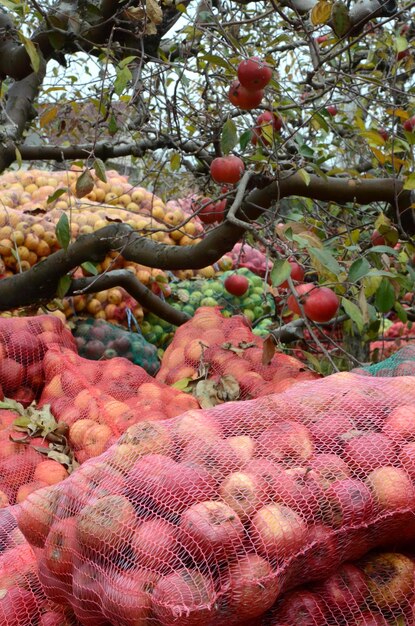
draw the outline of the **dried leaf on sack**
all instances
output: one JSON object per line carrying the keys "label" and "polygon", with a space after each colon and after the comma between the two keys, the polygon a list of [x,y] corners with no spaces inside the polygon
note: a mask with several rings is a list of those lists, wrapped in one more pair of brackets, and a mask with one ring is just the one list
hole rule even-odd
{"label": "dried leaf on sack", "polygon": [[222,344],[221,348],[227,350],[231,351],[238,355],[242,355],[246,349],[253,347],[257,347],[255,342],[247,342],[243,341],[236,345],[236,346],[229,342]]}
{"label": "dried leaf on sack", "polygon": [[237,400],[240,395],[240,389],[237,381],[232,375],[225,375],[217,381],[211,380],[202,380],[198,382],[193,393],[199,402],[200,406],[204,409],[211,408],[217,405],[225,402]]}
{"label": "dried leaf on sack", "polygon": [[275,354],[276,349],[276,345],[272,335],[268,335],[265,339],[263,343],[262,361],[262,365],[266,366],[270,364]]}

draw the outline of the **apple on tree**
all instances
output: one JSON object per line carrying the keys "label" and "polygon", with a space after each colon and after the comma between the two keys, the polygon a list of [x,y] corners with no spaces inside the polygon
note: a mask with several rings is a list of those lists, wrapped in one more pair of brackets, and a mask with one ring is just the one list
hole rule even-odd
{"label": "apple on tree", "polygon": [[[340,302],[338,296],[329,287],[319,287],[308,283],[298,285],[295,289],[298,297],[303,305],[305,315],[314,322],[324,323],[332,319],[336,314],[339,308]],[[301,310],[293,294],[287,299],[287,305],[290,310],[300,315]]]}
{"label": "apple on tree", "polygon": [[271,80],[272,76],[272,69],[268,64],[257,57],[252,57],[240,62],[238,66],[237,73],[239,81],[243,87],[250,91],[255,91],[265,88]]}
{"label": "apple on tree", "polygon": [[231,295],[239,297],[245,294],[249,287],[249,282],[246,276],[241,275],[237,274],[232,274],[227,277],[224,283],[225,288]]}
{"label": "apple on tree", "polygon": [[238,182],[244,173],[245,167],[243,162],[240,158],[233,155],[227,155],[229,156],[215,158],[211,163],[210,168],[210,173],[213,180],[218,183],[234,184]]}
{"label": "apple on tree", "polygon": [[409,132],[413,132],[415,128],[415,116],[412,116],[412,117],[406,120],[403,124],[404,131],[405,130]]}
{"label": "apple on tree", "polygon": [[249,110],[258,107],[262,100],[264,95],[264,90],[260,89],[255,91],[250,91],[237,80],[236,80],[231,83],[228,93],[229,101],[235,106],[244,110]]}

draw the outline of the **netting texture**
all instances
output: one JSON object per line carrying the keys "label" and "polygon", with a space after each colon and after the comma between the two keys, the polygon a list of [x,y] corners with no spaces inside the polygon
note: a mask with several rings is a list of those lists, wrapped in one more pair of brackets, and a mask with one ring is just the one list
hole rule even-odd
{"label": "netting texture", "polygon": [[190,321],[177,329],[173,341],[165,351],[157,379],[170,385],[186,379],[195,379],[202,372],[205,377],[218,381],[224,376],[232,376],[238,386],[238,397],[246,399],[281,391],[302,380],[311,379],[317,377],[302,362],[293,357],[277,352],[264,360],[264,340],[253,334],[245,319],[239,315],[224,320],[218,308],[200,307]]}
{"label": "netting texture", "polygon": [[415,376],[415,344],[411,344],[403,348],[388,358],[382,361],[363,368],[360,368],[353,370],[357,373],[381,377],[406,376]]}
{"label": "netting texture", "polygon": [[83,357],[94,360],[109,359],[119,356],[127,359],[146,370],[150,375],[154,375],[160,366],[157,354],[157,348],[145,340],[140,332],[131,332],[100,319],[86,319],[78,321],[73,331],[79,354]]}
{"label": "netting texture", "polygon": [[[412,609],[413,565],[404,560],[363,561],[356,567],[364,574],[352,584],[353,570],[344,571],[340,564],[360,559],[374,548],[388,550],[389,555],[412,544],[415,537],[415,377],[375,378],[342,372],[321,380],[302,382],[281,393],[243,402],[227,403],[205,410],[191,410],[169,420],[140,422],[131,426],[102,456],[86,462],[61,483],[35,492],[12,509],[20,530],[37,554],[39,579],[47,599],[73,611],[80,623],[86,626],[209,626],[225,624],[325,625],[330,624],[384,624],[386,619],[402,614],[404,599]],[[323,585],[322,600],[308,619],[300,602],[295,619],[282,602],[287,592],[312,581]],[[347,608],[343,597],[321,580],[337,574],[341,589],[348,588],[357,600]],[[115,360],[107,363],[104,378],[114,366]]]}

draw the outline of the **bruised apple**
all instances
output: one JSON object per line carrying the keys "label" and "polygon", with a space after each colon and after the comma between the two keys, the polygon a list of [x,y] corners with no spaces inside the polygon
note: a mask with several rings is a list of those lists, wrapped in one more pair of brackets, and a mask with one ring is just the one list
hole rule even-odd
{"label": "bruised apple", "polygon": [[414,563],[410,558],[400,553],[389,552],[371,555],[365,559],[362,564],[362,568],[367,580],[367,584],[370,595],[373,601],[379,609],[383,610],[404,603],[413,590],[414,572],[415,574]]}
{"label": "bruised apple", "polygon": [[265,497],[263,497],[263,486],[258,476],[240,471],[229,474],[221,484],[219,488],[219,494],[222,500],[236,512],[242,521],[246,521],[257,509],[265,503]]}
{"label": "bruised apple", "polygon": [[153,613],[162,626],[206,626],[215,623],[214,617],[217,612],[215,605],[216,596],[213,582],[211,578],[197,570],[182,568],[160,579],[153,590]]}
{"label": "bruised apple", "polygon": [[267,458],[284,464],[289,467],[300,464],[308,459],[312,456],[314,449],[313,441],[310,431],[306,427],[299,423],[291,420],[281,420],[263,432],[258,439],[258,445],[264,452]]}
{"label": "bruised apple", "polygon": [[370,472],[365,481],[372,493],[375,502],[380,510],[394,511],[398,510],[413,509],[415,502],[415,493],[413,484],[409,477],[403,469],[391,466],[384,466]]}
{"label": "bruised apple", "polygon": [[132,534],[137,524],[136,512],[133,505],[122,495],[108,495],[98,499],[95,503],[85,506],[78,515],[76,527],[77,539],[82,547],[88,549],[93,553],[99,550],[102,555],[111,554],[115,551],[122,551],[122,541],[126,542]]}
{"label": "bruised apple", "polygon": [[157,518],[144,521],[136,528],[131,544],[132,551],[136,558],[137,564],[142,568],[156,569],[161,571],[165,570],[169,571],[179,563],[178,553],[180,548],[177,527],[166,520]]}
{"label": "bruised apple", "polygon": [[240,519],[236,512],[225,503],[220,501],[210,500],[194,504],[183,513],[180,523],[180,541],[185,548],[197,561],[212,560],[219,562],[236,553],[241,549],[244,535],[244,528]]}
{"label": "bruised apple", "polygon": [[370,519],[373,512],[374,506],[372,495],[369,488],[361,481],[357,479],[348,478],[343,480],[335,481],[325,490],[324,495],[320,503],[321,516],[325,523],[335,528],[339,528],[345,525],[352,525],[359,524]]}
{"label": "bruised apple", "polygon": [[139,570],[131,570],[124,572],[111,571],[108,576],[105,582],[105,592],[102,599],[102,612],[111,624],[122,624],[122,626],[144,626],[150,623],[150,617],[152,605],[152,593],[157,579],[155,574],[140,568]]}
{"label": "bruised apple", "polygon": [[72,569],[74,556],[79,549],[76,533],[76,518],[72,517],[55,522],[52,526],[45,543],[44,552],[45,565],[48,567],[49,571],[58,577],[65,579],[72,574]]}
{"label": "bruised apple", "polygon": [[394,448],[390,440],[384,434],[373,432],[369,433],[361,432],[357,432],[356,435],[347,440],[344,446],[343,457],[354,470],[361,475],[366,475],[375,469],[392,463],[396,455]]}
{"label": "bruised apple", "polygon": [[270,626],[325,626],[327,622],[326,608],[322,600],[317,594],[310,591],[302,590],[289,593],[283,597],[279,608],[276,613],[271,619]]}
{"label": "bruised apple", "polygon": [[150,454],[165,454],[169,452],[172,442],[169,430],[167,426],[160,422],[142,421],[128,428],[118,441],[110,460],[111,464],[125,470],[130,469],[136,460]]}
{"label": "bruised apple", "polygon": [[329,577],[317,587],[317,591],[324,599],[329,608],[333,611],[344,615],[358,610],[360,606],[364,603],[367,596],[367,580],[365,574],[357,567],[351,563],[345,563],[339,567],[337,571]]}

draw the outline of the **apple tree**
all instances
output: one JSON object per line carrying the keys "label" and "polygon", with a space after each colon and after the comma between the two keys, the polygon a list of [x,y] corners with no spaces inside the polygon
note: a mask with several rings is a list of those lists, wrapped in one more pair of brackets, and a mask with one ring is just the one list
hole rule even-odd
{"label": "apple tree", "polygon": [[[83,170],[75,193],[82,198],[92,187],[91,171],[105,181],[105,163],[124,158],[138,181],[166,197],[187,187],[212,200],[217,218],[195,245],[167,246],[132,230],[127,224],[114,222],[93,233],[84,235],[25,272],[0,281],[0,308],[4,310],[52,300],[64,276],[67,295],[121,285],[147,308],[175,324],[184,323],[187,315],[171,308],[123,270],[107,271],[99,276],[73,277],[74,270],[86,262],[97,262],[111,250],[120,250],[124,258],[150,267],[171,270],[203,268],[217,260],[241,239],[262,248],[274,264],[269,280],[283,311],[288,298],[300,318],[286,325],[281,313],[273,333],[276,340],[298,339],[305,328],[308,338],[321,346],[319,337],[334,313],[347,338],[338,355],[354,353],[356,362],[367,359],[367,343],[378,334],[383,317],[392,313],[405,322],[414,315],[404,299],[414,283],[415,183],[414,160],[415,129],[414,64],[415,21],[411,21],[412,2],[391,0],[292,0],[261,2],[226,0],[148,0],[144,1],[78,0],[35,1],[3,0],[0,15],[0,171],[41,162],[50,168],[69,169],[74,163]],[[295,289],[296,281],[304,279],[323,290],[313,305]],[[336,294],[336,307],[320,309],[328,291]],[[206,213],[206,202],[194,205],[195,213]],[[336,367],[329,349],[323,348],[328,360]]]}

